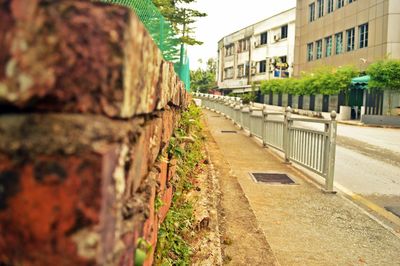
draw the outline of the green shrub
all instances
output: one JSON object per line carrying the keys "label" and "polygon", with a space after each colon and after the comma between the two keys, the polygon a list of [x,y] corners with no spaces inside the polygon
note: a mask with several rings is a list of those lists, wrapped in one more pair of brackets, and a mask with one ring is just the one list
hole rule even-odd
{"label": "green shrub", "polygon": [[335,68],[325,67],[315,70],[314,72],[302,73],[300,78],[279,79],[274,79],[261,82],[261,90],[264,94],[268,94],[269,92],[278,93],[289,93],[295,95],[323,94],[330,95],[337,94],[342,91],[346,92],[348,90],[351,83],[351,79],[359,74],[353,66],[344,66],[346,67]]}
{"label": "green shrub", "polygon": [[400,60],[384,60],[373,63],[369,66],[367,70],[367,74],[371,77],[367,87],[376,89],[376,88],[388,90],[400,90]]}

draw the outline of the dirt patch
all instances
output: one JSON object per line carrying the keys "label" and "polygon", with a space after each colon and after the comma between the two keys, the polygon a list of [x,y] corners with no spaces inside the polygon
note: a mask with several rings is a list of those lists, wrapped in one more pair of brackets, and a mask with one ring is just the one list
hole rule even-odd
{"label": "dirt patch", "polygon": [[193,255],[191,259],[191,265],[222,265],[220,237],[218,214],[218,202],[220,196],[218,182],[213,174],[212,165],[209,164],[209,158],[205,159],[206,169],[196,177],[196,189],[191,193],[190,198],[193,203],[194,213],[194,231],[195,236],[190,243],[189,243],[193,250]]}
{"label": "dirt patch", "polygon": [[235,176],[231,174],[229,165],[224,159],[223,155],[221,154],[215,141],[207,128],[204,133],[208,139],[207,146],[211,160],[216,170],[215,175],[218,179],[221,192],[221,196],[219,204],[218,213],[222,252],[224,264],[235,265],[278,265],[275,257],[270,247],[258,225],[254,214],[244,193]]}

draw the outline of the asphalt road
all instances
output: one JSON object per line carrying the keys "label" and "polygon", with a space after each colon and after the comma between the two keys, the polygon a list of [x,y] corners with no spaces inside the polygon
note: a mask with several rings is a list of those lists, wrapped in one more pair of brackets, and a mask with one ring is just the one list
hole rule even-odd
{"label": "asphalt road", "polygon": [[338,131],[337,148],[335,170],[335,182],[353,192],[361,195],[378,205],[382,207],[393,207],[400,211],[400,129],[379,128],[352,126],[338,124]]}
{"label": "asphalt road", "polygon": [[[362,195],[382,207],[393,206],[400,208],[400,129],[385,128],[367,127],[338,124],[338,131],[335,170],[335,183],[354,193]],[[319,129],[318,126],[307,123],[298,123],[299,125],[310,128]]]}

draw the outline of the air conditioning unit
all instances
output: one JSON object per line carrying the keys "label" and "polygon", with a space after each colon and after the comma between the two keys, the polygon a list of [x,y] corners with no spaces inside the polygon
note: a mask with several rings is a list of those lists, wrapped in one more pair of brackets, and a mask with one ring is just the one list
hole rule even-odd
{"label": "air conditioning unit", "polygon": [[257,40],[255,43],[254,41],[254,47],[256,48],[260,46],[260,44]]}
{"label": "air conditioning unit", "polygon": [[281,38],[280,34],[276,34],[275,36],[274,34],[274,41],[276,42],[280,40]]}
{"label": "air conditioning unit", "polygon": [[251,75],[255,75],[256,73],[256,69],[257,68],[253,67],[251,69]]}

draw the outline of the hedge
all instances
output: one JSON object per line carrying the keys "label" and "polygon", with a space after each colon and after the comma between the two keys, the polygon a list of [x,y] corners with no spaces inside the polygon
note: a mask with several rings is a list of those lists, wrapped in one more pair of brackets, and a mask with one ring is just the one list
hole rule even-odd
{"label": "hedge", "polygon": [[351,83],[351,79],[360,73],[352,66],[346,66],[344,67],[335,68],[327,67],[321,68],[311,73],[303,73],[299,78],[277,79],[268,80],[261,83],[261,90],[264,94],[268,94],[269,92],[280,93],[288,93],[294,95],[303,95],[318,94],[331,95],[338,94],[342,91],[347,91],[349,88]]}

